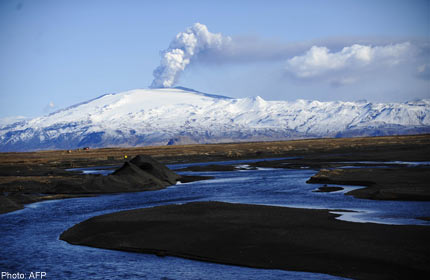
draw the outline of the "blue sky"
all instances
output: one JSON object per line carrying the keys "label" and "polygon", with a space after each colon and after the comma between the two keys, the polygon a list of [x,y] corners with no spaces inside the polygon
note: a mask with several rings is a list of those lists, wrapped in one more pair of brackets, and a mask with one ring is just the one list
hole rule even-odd
{"label": "blue sky", "polygon": [[21,116],[35,117],[108,93],[148,87],[154,79],[153,72],[160,64],[161,55],[169,51],[169,45],[178,33],[184,32],[198,22],[206,26],[210,35],[217,34],[229,42],[215,47],[205,44],[177,76],[175,85],[192,88],[205,92],[235,97],[260,96],[267,100],[315,99],[320,100],[353,100],[365,99],[376,102],[400,102],[420,98],[430,98],[430,1],[407,0],[401,1],[392,0],[286,1],[267,0],[263,1],[125,1],[0,0],[0,117]]}

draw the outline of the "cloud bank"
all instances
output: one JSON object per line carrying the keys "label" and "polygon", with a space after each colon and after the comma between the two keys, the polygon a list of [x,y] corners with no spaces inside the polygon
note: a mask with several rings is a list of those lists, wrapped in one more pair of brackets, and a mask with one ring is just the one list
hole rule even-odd
{"label": "cloud bank", "polygon": [[337,71],[351,69],[361,69],[375,64],[391,66],[399,64],[406,56],[410,52],[411,44],[407,42],[393,45],[372,47],[370,46],[355,44],[351,46],[345,47],[340,51],[332,53],[327,47],[312,46],[304,55],[294,57],[286,61],[286,70],[299,78],[309,78],[319,76],[331,71]]}
{"label": "cloud bank", "polygon": [[[348,85],[355,86],[342,93],[359,96],[363,95],[372,96],[377,91],[379,95],[390,95],[406,96],[411,93],[420,97],[429,95],[426,89],[430,80],[430,43],[428,39],[422,38],[363,38],[341,37],[299,42],[283,42],[255,37],[232,37],[210,32],[205,25],[197,23],[184,31],[177,34],[167,49],[161,52],[161,61],[159,66],[153,71],[154,79],[150,87],[154,88],[173,87],[179,82],[180,75],[190,64],[211,65],[229,64],[247,66],[249,64],[262,62],[266,64],[253,65],[256,77],[247,76],[243,81],[251,81],[249,87],[243,86],[242,90],[250,91],[254,90],[252,81],[262,81],[267,84],[260,89],[282,92],[301,90],[305,85],[307,91],[316,89],[331,94],[333,89]],[[336,99],[341,95],[341,91],[337,91]],[[226,77],[226,82],[235,84]]]}
{"label": "cloud bank", "polygon": [[172,87],[177,81],[180,75],[190,63],[196,57],[203,52],[213,50],[220,50],[231,41],[231,37],[225,37],[218,33],[217,34],[209,32],[207,27],[204,24],[196,23],[184,32],[179,33],[171,43],[168,49],[162,52],[162,57],[160,65],[153,71],[154,79],[150,87],[153,88],[157,88]]}

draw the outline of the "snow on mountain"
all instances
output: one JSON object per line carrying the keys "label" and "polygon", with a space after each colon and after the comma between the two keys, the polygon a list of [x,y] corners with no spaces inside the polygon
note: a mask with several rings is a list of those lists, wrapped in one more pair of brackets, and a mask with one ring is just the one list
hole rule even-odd
{"label": "snow on mountain", "polygon": [[46,116],[0,125],[0,151],[22,151],[42,149],[70,149],[88,146],[95,147],[177,144],[184,143],[209,143],[241,141],[276,140],[309,137],[347,137],[351,136],[426,133],[430,132],[430,100],[421,100],[404,103],[376,104],[365,102],[327,102],[300,100],[294,102],[278,101],[266,101],[259,97],[236,99],[223,96],[211,95],[184,88],[165,88],[161,89],[142,89],[113,94],[107,94],[53,113]]}
{"label": "snow on mountain", "polygon": [[0,128],[4,128],[4,127],[12,125],[19,122],[22,122],[28,119],[27,117],[21,116],[14,116],[10,117],[0,118]]}

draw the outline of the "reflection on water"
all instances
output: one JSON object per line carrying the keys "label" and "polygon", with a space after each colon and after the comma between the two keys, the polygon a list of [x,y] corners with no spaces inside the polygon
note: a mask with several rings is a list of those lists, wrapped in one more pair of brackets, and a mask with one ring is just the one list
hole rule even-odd
{"label": "reflection on water", "polygon": [[[1,271],[15,272],[46,271],[49,279],[340,279],[329,275],[286,271],[255,269],[193,261],[171,257],[162,258],[150,255],[113,251],[70,245],[57,239],[63,231],[77,223],[94,216],[123,210],[175,203],[184,203],[194,201],[220,201],[312,208],[346,209],[360,211],[356,213],[348,213],[341,218],[362,222],[429,224],[428,222],[415,219],[415,217],[430,216],[430,203],[424,202],[379,201],[358,199],[345,195],[345,191],[329,193],[316,193],[312,191],[321,186],[304,183],[308,178],[316,173],[312,170],[259,169],[236,172],[185,172],[181,174],[194,174],[215,176],[215,180],[210,180],[176,185],[163,190],[134,193],[129,193],[43,202],[29,205],[25,209],[11,213],[0,215],[0,267]],[[173,168],[182,168],[187,165],[178,165]],[[237,164],[246,164],[246,162],[237,162]]]}
{"label": "reflection on water", "polygon": [[112,173],[118,168],[122,165],[114,165],[112,166],[102,166],[92,167],[74,168],[66,169],[66,171],[73,172],[75,172],[85,174],[100,174],[106,176]]}

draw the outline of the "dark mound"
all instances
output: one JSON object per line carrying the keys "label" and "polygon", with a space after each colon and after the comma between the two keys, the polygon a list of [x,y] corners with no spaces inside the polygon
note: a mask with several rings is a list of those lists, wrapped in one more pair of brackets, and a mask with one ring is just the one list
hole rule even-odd
{"label": "dark mound", "polygon": [[181,176],[172,171],[162,164],[148,156],[137,156],[130,161],[125,163],[111,175],[105,176],[88,176],[82,179],[59,181],[51,191],[51,193],[109,193],[128,192],[152,190],[162,189],[168,186],[176,184],[177,180],[181,178]]}
{"label": "dark mound", "polygon": [[129,162],[137,166],[141,169],[151,174],[155,177],[170,184],[175,184],[181,176],[172,171],[164,165],[150,157],[151,156],[138,155]]}
{"label": "dark mound", "polygon": [[154,253],[160,256],[169,255],[214,262],[261,268],[280,269],[325,273],[359,279],[411,279],[430,273],[429,241],[430,227],[420,226],[399,226],[372,224],[368,223],[363,224],[346,222],[333,219],[337,216],[325,210],[318,210],[222,203],[218,202],[201,202],[182,205],[171,205],[120,212],[92,218],[74,226],[63,233],[60,238],[72,244],[135,252]]}

